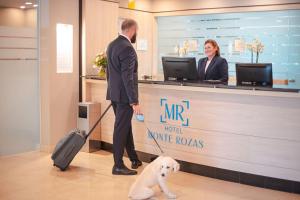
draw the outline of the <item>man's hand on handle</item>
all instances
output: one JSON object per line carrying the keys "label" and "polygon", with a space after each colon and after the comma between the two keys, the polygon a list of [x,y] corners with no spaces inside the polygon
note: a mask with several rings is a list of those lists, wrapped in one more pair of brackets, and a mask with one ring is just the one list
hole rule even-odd
{"label": "man's hand on handle", "polygon": [[143,114],[142,113],[141,108],[139,104],[131,104],[132,108],[133,108],[134,114],[139,115]]}

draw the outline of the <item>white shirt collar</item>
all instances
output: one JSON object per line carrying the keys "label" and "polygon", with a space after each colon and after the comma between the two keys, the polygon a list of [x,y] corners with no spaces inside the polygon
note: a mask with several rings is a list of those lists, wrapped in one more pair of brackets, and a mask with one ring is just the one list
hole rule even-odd
{"label": "white shirt collar", "polygon": [[131,40],[125,35],[121,33],[120,35],[124,37],[131,43]]}

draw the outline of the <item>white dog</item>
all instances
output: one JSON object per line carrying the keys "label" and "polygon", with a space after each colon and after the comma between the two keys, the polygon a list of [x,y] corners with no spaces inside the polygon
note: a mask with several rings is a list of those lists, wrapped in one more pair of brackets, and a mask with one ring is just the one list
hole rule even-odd
{"label": "white dog", "polygon": [[133,184],[129,192],[129,198],[136,200],[148,199],[154,196],[154,191],[150,188],[158,184],[160,188],[166,195],[169,198],[175,199],[176,195],[169,191],[165,182],[166,178],[169,174],[171,172],[177,172],[179,169],[179,165],[175,160],[170,157],[159,156],[159,157],[152,162],[147,166],[145,168],[140,175]]}

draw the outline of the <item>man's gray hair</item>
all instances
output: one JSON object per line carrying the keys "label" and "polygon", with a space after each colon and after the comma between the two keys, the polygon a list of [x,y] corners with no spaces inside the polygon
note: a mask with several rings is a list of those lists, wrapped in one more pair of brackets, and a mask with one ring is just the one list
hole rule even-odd
{"label": "man's gray hair", "polygon": [[123,32],[129,29],[134,26],[137,26],[137,22],[135,20],[131,19],[125,19],[122,23],[121,28],[122,32]]}

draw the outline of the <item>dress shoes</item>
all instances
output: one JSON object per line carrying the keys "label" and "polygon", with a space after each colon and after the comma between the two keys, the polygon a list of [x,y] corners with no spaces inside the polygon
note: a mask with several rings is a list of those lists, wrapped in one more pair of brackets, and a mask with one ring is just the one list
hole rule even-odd
{"label": "dress shoes", "polygon": [[132,169],[136,169],[140,166],[142,166],[142,162],[139,160],[135,160],[133,161],[132,162],[131,167]]}
{"label": "dress shoes", "polygon": [[112,170],[112,174],[115,175],[136,175],[137,173],[137,171],[128,169],[124,164],[122,167],[120,167],[114,166]]}

